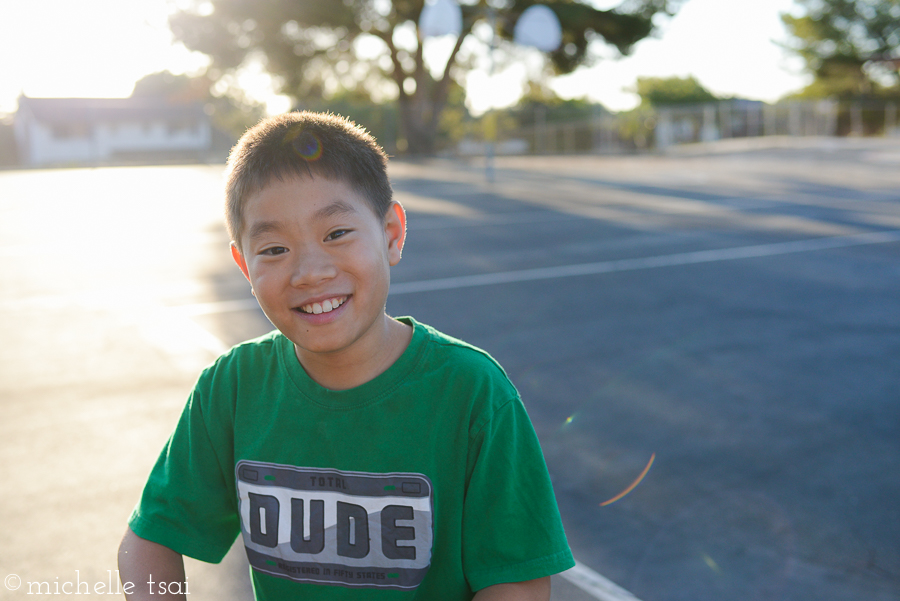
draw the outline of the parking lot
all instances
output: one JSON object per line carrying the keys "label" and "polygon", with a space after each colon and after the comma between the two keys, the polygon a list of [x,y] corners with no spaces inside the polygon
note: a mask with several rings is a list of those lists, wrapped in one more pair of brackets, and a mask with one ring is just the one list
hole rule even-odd
{"label": "parking lot", "polygon": [[[390,169],[396,196],[409,211],[409,233],[403,259],[393,271],[388,313],[414,317],[491,352],[518,386],[542,442],[575,559],[642,600],[894,600],[900,592],[900,141],[802,138],[684,148],[659,156],[510,157],[497,159],[496,182],[487,183],[480,162],[395,161]],[[0,172],[0,253],[4,285],[0,291],[0,515],[0,576],[17,575],[23,581],[107,580],[125,521],[198,373],[221,349],[271,329],[231,260],[221,218],[222,165]],[[238,547],[222,566],[188,563],[193,600],[247,598],[247,578]],[[557,578],[554,600],[603,598],[598,590]],[[26,588],[0,587],[0,599],[23,599]],[[653,464],[634,490],[611,504],[649,465]]]}

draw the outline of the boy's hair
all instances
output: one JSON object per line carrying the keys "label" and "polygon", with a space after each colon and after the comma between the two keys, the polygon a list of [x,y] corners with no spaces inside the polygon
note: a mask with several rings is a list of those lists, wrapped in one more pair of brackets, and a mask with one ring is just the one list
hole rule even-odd
{"label": "boy's hair", "polygon": [[229,234],[239,249],[243,226],[242,207],[250,196],[259,192],[275,179],[282,180],[292,177],[311,177],[318,176],[331,180],[345,182],[366,199],[377,216],[382,219],[389,209],[392,198],[392,190],[387,174],[387,156],[371,135],[355,123],[338,115],[304,111],[284,114],[264,119],[245,133],[231,151],[227,165],[226,202],[226,222]]}

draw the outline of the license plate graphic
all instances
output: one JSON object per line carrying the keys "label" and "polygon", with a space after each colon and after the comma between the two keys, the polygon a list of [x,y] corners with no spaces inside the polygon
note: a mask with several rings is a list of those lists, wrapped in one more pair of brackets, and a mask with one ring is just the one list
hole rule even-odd
{"label": "license plate graphic", "polygon": [[430,480],[420,473],[369,473],[298,467],[241,460],[236,466],[242,536],[250,563],[255,570],[297,581],[357,587],[411,589],[420,585],[430,564],[433,539],[433,490]]}

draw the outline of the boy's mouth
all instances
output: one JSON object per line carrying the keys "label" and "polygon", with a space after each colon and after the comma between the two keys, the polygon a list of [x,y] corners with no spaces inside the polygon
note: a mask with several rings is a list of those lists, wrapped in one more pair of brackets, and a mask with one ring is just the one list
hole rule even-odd
{"label": "boy's mouth", "polygon": [[347,300],[348,296],[343,296],[339,297],[336,297],[322,301],[321,303],[317,302],[304,305],[298,308],[300,312],[311,314],[318,314],[331,312],[339,307]]}

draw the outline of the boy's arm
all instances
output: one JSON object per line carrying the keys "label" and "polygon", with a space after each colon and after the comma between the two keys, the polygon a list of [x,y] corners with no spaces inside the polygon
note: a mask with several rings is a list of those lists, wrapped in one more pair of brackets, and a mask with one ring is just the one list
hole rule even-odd
{"label": "boy's arm", "polygon": [[498,584],[479,590],[476,594],[473,601],[550,601],[551,581],[549,576],[542,578],[523,582]]}
{"label": "boy's arm", "polygon": [[[141,538],[128,527],[119,548],[118,557],[119,573],[127,601],[135,601],[186,600],[185,595],[168,593],[168,584],[185,583],[185,573],[182,555],[160,544]],[[180,584],[176,590],[186,590],[186,585]],[[129,587],[126,583],[132,583],[134,587]]]}

